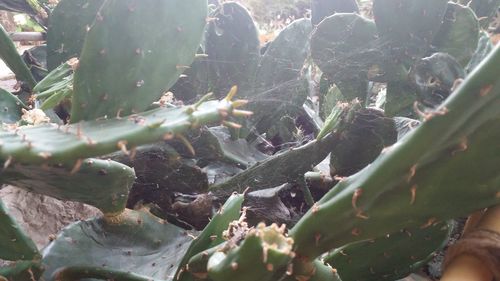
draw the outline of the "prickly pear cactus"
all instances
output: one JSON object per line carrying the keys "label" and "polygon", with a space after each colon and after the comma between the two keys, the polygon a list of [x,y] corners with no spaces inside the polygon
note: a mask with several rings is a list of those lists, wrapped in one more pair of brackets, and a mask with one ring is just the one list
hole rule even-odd
{"label": "prickly pear cactus", "polygon": [[127,201],[129,191],[135,179],[135,174],[132,168],[116,162],[107,160],[90,159],[76,161],[75,166],[62,166],[43,167],[36,165],[27,165],[13,164],[12,166],[7,162],[3,163],[6,168],[0,173],[3,183],[10,184],[40,194],[46,195],[63,200],[67,200],[85,203],[96,207],[106,214],[114,214],[122,212],[125,208]]}
{"label": "prickly pear cactus", "polygon": [[344,80],[348,80],[358,76],[366,80],[369,68],[377,62],[377,50],[373,49],[374,42],[377,38],[377,28],[374,22],[356,14],[336,14],[325,19],[316,28],[312,35],[311,42],[311,52],[313,60],[329,78],[335,81]]}
{"label": "prickly pear cactus", "polygon": [[61,64],[74,57],[79,57],[83,46],[86,35],[96,18],[98,12],[105,0],[64,0],[59,2],[55,9],[52,12],[49,21],[47,36],[47,64],[48,70],[52,70],[56,68]]}
{"label": "prickly pear cactus", "polygon": [[389,280],[396,280],[406,277],[409,273],[417,271],[421,267],[432,257],[434,253],[446,245],[449,240],[452,229],[452,224],[447,222],[443,222],[424,229],[404,229],[398,232],[371,240],[351,244],[335,250],[325,258],[325,262],[336,266],[340,276],[343,280],[364,281]]}
{"label": "prickly pear cactus", "polygon": [[336,13],[355,13],[359,12],[359,8],[357,2],[354,0],[312,0],[311,8],[312,14],[312,23],[315,25],[319,24],[323,19]]}
{"label": "prickly pear cactus", "polygon": [[39,164],[64,164],[71,166],[83,159],[90,157],[94,157],[120,150],[128,151],[137,146],[179,137],[185,132],[194,127],[213,122],[224,122],[225,118],[233,114],[233,105],[240,106],[247,102],[224,100],[220,102],[212,101],[187,107],[175,108],[159,108],[144,112],[140,115],[102,120],[81,122],[76,124],[65,125],[51,124],[43,124],[36,126],[0,128],[0,161],[4,162],[10,159],[12,163]]}
{"label": "prickly pear cactus", "polygon": [[439,52],[447,53],[455,58],[462,66],[466,66],[473,54],[478,44],[479,36],[479,21],[471,8],[453,2],[449,2],[447,8],[441,27],[436,36],[433,42]]}
{"label": "prickly pear cactus", "polygon": [[20,227],[9,215],[5,206],[4,206],[2,201],[0,201],[0,222],[2,223],[2,227],[0,230],[0,259],[4,260],[15,261],[22,260],[29,261],[34,260],[40,257],[38,250],[34,242],[24,234]]}
{"label": "prickly pear cactus", "polygon": [[[499,204],[498,181],[497,173],[493,168],[500,157],[492,157],[499,145],[493,144],[500,133],[498,108],[500,100],[500,83],[496,71],[500,58],[500,49],[498,45],[477,71],[467,78],[440,107],[426,115],[426,122],[403,138],[399,144],[385,151],[368,167],[356,174],[343,180],[320,200],[295,226],[289,233],[294,240],[297,254],[307,259],[313,259],[327,250],[353,242],[385,235],[404,227],[419,227],[426,228],[440,221],[469,214],[475,209]],[[485,165],[480,168],[470,169],[470,162],[480,161]],[[323,223],[328,220],[336,229],[325,231]],[[439,200],[445,194],[453,194],[453,199],[446,202]],[[463,176],[457,177],[459,171],[468,170]],[[459,201],[461,205],[460,210],[454,207]],[[432,148],[426,145],[430,142],[434,143]],[[405,208],[404,214],[397,211]],[[430,210],[427,206],[434,206]]]}
{"label": "prickly pear cactus", "polygon": [[142,112],[161,97],[177,80],[180,74],[186,70],[193,61],[195,53],[198,49],[206,22],[207,12],[207,2],[202,0],[172,1],[164,1],[110,0],[103,4],[87,34],[80,58],[80,64],[75,74],[74,93],[72,102],[71,119],[73,123],[83,120],[90,120],[107,116],[108,118]]}
{"label": "prickly pear cactus", "polygon": [[15,123],[21,119],[23,104],[21,100],[15,96],[8,92],[0,88],[0,122],[10,124]]}
{"label": "prickly pear cactus", "polygon": [[447,0],[373,0],[373,11],[376,24],[381,38],[389,41],[393,54],[408,56],[410,57],[423,55],[430,45],[438,32],[446,12]]}
{"label": "prickly pear cactus", "polygon": [[[192,238],[188,236],[184,230],[157,218],[147,212],[129,210],[112,220],[100,218],[75,223],[63,230],[56,239],[44,250],[42,263],[45,268],[43,280],[71,280],[83,278],[90,278],[105,279],[110,278],[120,280],[125,277],[140,276],[138,280],[170,280],[174,274],[176,269]],[[68,259],[67,256],[75,256],[76,258]]]}
{"label": "prickly pear cactus", "polygon": [[3,27],[4,26],[0,25],[0,59],[4,61],[7,66],[13,71],[16,76],[16,80],[24,82],[31,88],[32,88],[37,84],[31,73],[29,69],[19,54],[14,44],[10,38],[9,35]]}
{"label": "prickly pear cactus", "polygon": [[[292,249],[293,245],[293,240],[284,236],[284,232],[285,228],[279,228],[276,224],[268,227],[262,224],[253,229],[249,230],[244,236],[244,240],[238,246],[230,245],[234,241],[229,241],[226,247],[222,247],[211,256],[207,263],[208,275],[211,279],[219,281],[242,280],[242,281],[261,280],[272,280],[277,271],[286,266],[291,261],[294,256]],[[238,235],[242,235],[238,232],[234,233]],[[236,239],[242,239],[237,236]]]}
{"label": "prickly pear cactus", "polygon": [[222,4],[214,14],[214,19],[208,26],[206,37],[206,52],[210,61],[217,62],[210,64],[209,76],[212,82],[212,89],[216,95],[220,97],[229,91],[231,87],[236,86],[241,90],[245,89],[250,87],[251,79],[255,74],[256,69],[260,55],[260,45],[257,28],[248,10],[237,2],[228,2]]}

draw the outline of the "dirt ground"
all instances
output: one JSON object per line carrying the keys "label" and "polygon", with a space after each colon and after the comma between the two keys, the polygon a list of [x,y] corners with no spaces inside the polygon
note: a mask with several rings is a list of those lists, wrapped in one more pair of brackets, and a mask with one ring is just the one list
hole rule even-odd
{"label": "dirt ground", "polygon": [[95,208],[79,203],[65,202],[52,198],[32,193],[10,186],[0,189],[0,197],[8,209],[10,214],[15,218],[27,235],[31,237],[39,248],[40,250],[49,243],[52,238],[66,226],[73,222],[86,219],[97,216],[101,213]]}

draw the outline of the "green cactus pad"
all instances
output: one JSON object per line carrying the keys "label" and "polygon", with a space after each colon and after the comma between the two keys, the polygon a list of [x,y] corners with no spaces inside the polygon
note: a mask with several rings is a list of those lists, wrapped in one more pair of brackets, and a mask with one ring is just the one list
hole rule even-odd
{"label": "green cactus pad", "polygon": [[177,81],[179,77],[193,61],[199,46],[206,23],[207,3],[201,0],[140,0],[111,0],[104,3],[88,33],[82,51],[79,67],[75,73],[74,92],[72,103],[71,119],[73,123],[83,120],[93,120],[104,116],[113,117],[118,115],[123,116],[143,111],[156,101]]}
{"label": "green cactus pad", "polygon": [[[357,174],[343,180],[323,197],[290,231],[290,236],[294,239],[297,254],[307,259],[312,259],[331,249],[353,242],[374,238],[408,227],[419,227],[426,228],[438,222],[467,215],[477,210],[500,203],[500,196],[498,188],[500,181],[496,168],[500,165],[500,147],[497,142],[500,135],[500,82],[497,71],[500,60],[500,45],[493,52],[457,89],[440,107],[424,116],[426,121],[393,146],[385,150],[378,159]],[[325,229],[324,221],[329,221],[329,229]],[[481,165],[469,165],[481,161]]]}
{"label": "green cactus pad", "polygon": [[38,281],[44,270],[39,261],[19,261],[14,264],[10,266],[0,268],[0,279],[6,278],[6,280],[11,281],[24,281],[28,280],[32,281],[37,279]]}
{"label": "green cactus pad", "polygon": [[349,176],[359,171],[376,159],[383,149],[392,145],[397,141],[397,130],[393,119],[385,117],[383,113],[379,110],[371,108],[365,108],[357,111],[355,117],[351,120],[352,124],[350,129],[344,134],[342,139],[338,145],[333,148],[330,159],[330,172],[332,176],[338,176],[342,177]]}
{"label": "green cactus pad", "polygon": [[49,21],[47,36],[47,66],[49,71],[53,70],[61,64],[74,57],[79,57],[89,28],[91,27],[96,18],[98,11],[105,1],[103,0],[61,0],[52,12]]}
{"label": "green cactus pad", "polygon": [[441,25],[445,14],[448,0],[373,0],[373,12],[378,31],[383,40],[388,40],[393,55],[411,58],[415,56],[419,56],[423,55],[431,44]]}
{"label": "green cactus pad", "polygon": [[235,191],[242,193],[248,188],[252,190],[258,190],[275,187],[287,182],[294,181],[301,177],[313,167],[320,163],[328,154],[339,138],[337,135],[331,134],[318,141],[314,141],[298,148],[291,149],[271,157],[262,162],[256,164],[225,182],[211,186],[210,190],[215,193],[221,195],[228,195]]}
{"label": "green cactus pad", "polygon": [[415,64],[413,72],[414,80],[418,90],[418,101],[428,107],[434,108],[438,106],[450,95],[457,80],[465,78],[465,72],[463,68],[453,57],[446,53],[436,53],[431,56],[422,59]]}
{"label": "green cactus pad", "polygon": [[[34,242],[27,236],[24,233],[20,227],[15,221],[7,212],[7,210],[2,201],[0,199],[0,223],[2,226],[0,229],[0,259],[12,261],[25,260],[29,261],[34,260],[40,257],[40,254]],[[5,276],[0,270],[0,276]]]}
{"label": "green cactus pad", "polygon": [[206,50],[210,63],[210,78],[213,84],[213,92],[219,97],[226,94],[235,84],[241,90],[251,88],[250,79],[254,76],[260,54],[260,45],[257,28],[251,16],[246,8],[235,2],[228,2],[221,5],[213,16],[214,20],[209,24],[206,37]]}
{"label": "green cactus pad", "polygon": [[113,161],[94,159],[88,159],[69,167],[53,166],[48,166],[24,165],[14,164],[10,165],[0,173],[2,183],[10,184],[36,193],[46,195],[63,200],[75,201],[85,203],[97,207],[104,213],[119,213],[125,208],[127,201],[129,191],[135,179],[135,174],[133,170],[127,166]]}
{"label": "green cactus pad", "polygon": [[300,19],[293,22],[280,32],[276,38],[270,43],[260,61],[254,85],[255,88],[270,89],[292,80],[296,80],[300,75],[305,61],[309,54],[309,39],[312,28],[311,23],[309,19]]}
{"label": "green cactus pad", "polygon": [[291,116],[300,109],[308,94],[307,85],[302,77],[304,63],[308,57],[310,52],[309,41],[312,26],[309,19],[301,19],[293,22],[280,32],[278,36],[269,44],[266,51],[260,60],[255,79],[252,83],[253,91],[247,97],[250,101],[248,109],[254,113],[249,119],[249,126],[255,126],[259,132],[264,133],[272,126],[276,124],[276,120],[287,114]]}
{"label": "green cactus pad", "polygon": [[478,45],[475,51],[466,68],[466,72],[469,73],[473,71],[488,55],[494,48],[494,46],[491,39],[489,34],[485,31],[481,31],[480,33],[480,37]]}
{"label": "green cactus pad", "polygon": [[359,8],[357,2],[354,0],[313,0],[311,9],[312,15],[312,23],[315,25],[319,24],[323,19],[336,13],[359,13]]}
{"label": "green cactus pad", "polygon": [[386,96],[386,100],[384,108],[385,115],[391,117],[397,116],[410,117],[414,117],[415,114],[413,106],[417,100],[417,90],[414,84],[404,81],[395,81],[387,83]]}
{"label": "green cactus pad", "polygon": [[293,255],[292,246],[293,242],[283,235],[283,230],[274,225],[267,227],[260,225],[255,229],[250,230],[240,245],[228,249],[224,249],[213,254],[208,261],[208,276],[215,281],[230,281],[234,280],[245,281],[253,281],[257,280],[268,281],[272,280],[277,271],[282,271],[292,259]]}
{"label": "green cactus pad", "polygon": [[183,230],[155,217],[148,213],[137,211],[128,210],[111,222],[103,219],[96,219],[74,223],[63,230],[56,239],[44,250],[42,263],[46,270],[42,278],[48,281],[58,280],[55,275],[63,268],[86,267],[91,268],[95,274],[86,277],[99,277],[106,276],[106,270],[110,270],[115,276],[119,276],[116,271],[129,272],[156,280],[173,280],[175,271],[192,238]]}
{"label": "green cactus pad", "polygon": [[[192,275],[187,273],[186,271],[191,271],[186,266],[192,257],[199,254],[224,242],[223,233],[228,227],[231,222],[237,220],[240,216],[240,211],[244,200],[244,196],[239,194],[233,194],[221,208],[219,212],[214,215],[210,222],[205,228],[190,245],[177,270],[176,275],[179,281],[187,281],[194,280]],[[206,267],[205,272],[206,274]]]}
{"label": "green cactus pad", "polygon": [[0,24],[0,59],[4,61],[7,66],[13,71],[16,76],[17,80],[25,82],[31,89],[37,84],[31,73],[29,69],[19,54],[14,44],[5,29]]}
{"label": "green cactus pad", "polygon": [[242,139],[233,140],[227,128],[218,126],[220,127],[212,127],[202,132],[201,136],[194,141],[193,143],[197,156],[208,161],[221,160],[229,163],[233,163],[242,167],[249,167],[268,158],[268,155],[261,152],[254,146],[248,143],[246,140]]}
{"label": "green cactus pad", "polygon": [[0,123],[6,123],[11,124],[15,123],[21,119],[23,104],[21,100],[15,96],[8,92],[0,88]]}
{"label": "green cactus pad", "polygon": [[62,125],[51,124],[13,128],[6,130],[0,128],[0,163],[10,159],[14,162],[28,164],[60,164],[73,165],[79,159],[99,156],[117,151],[121,149],[130,149],[142,145],[173,138],[177,134],[181,134],[192,128],[213,122],[221,122],[227,114],[232,114],[232,103],[225,100],[220,102],[214,101],[204,103],[196,107],[168,108],[159,108],[137,115],[119,118],[86,122],[62,126]]}
{"label": "green cactus pad", "polygon": [[324,259],[325,263],[333,265],[337,268],[340,276],[344,280],[361,281],[373,281],[384,280],[391,281],[406,277],[409,274],[416,271],[426,263],[433,255],[437,251],[446,245],[449,240],[452,228],[451,223],[439,223],[428,228],[422,229],[406,229],[372,240],[351,244],[335,250]]}
{"label": "green cactus pad", "polygon": [[444,21],[433,42],[439,52],[447,53],[455,58],[462,66],[466,66],[474,53],[478,44],[480,27],[479,26],[479,22],[471,8],[451,2],[449,2]]}
{"label": "green cactus pad", "polygon": [[357,14],[335,14],[322,21],[316,28],[312,35],[311,42],[311,51],[313,60],[326,75],[334,82],[341,80],[351,80],[354,78],[367,79],[367,73],[370,67],[378,63],[380,59],[378,56],[379,51],[373,46],[377,38],[377,33],[375,23]]}
{"label": "green cactus pad", "polygon": [[52,71],[32,89],[37,99],[42,102],[40,109],[45,110],[55,107],[57,105],[66,98],[71,98],[73,91],[73,68],[77,66],[78,61],[74,60],[72,61],[68,61],[60,65]]}
{"label": "green cactus pad", "polygon": [[495,15],[497,11],[500,6],[500,0],[459,0],[458,2],[463,5],[466,5],[471,7],[474,11],[478,18],[490,18],[485,23],[489,23],[494,15]]}
{"label": "green cactus pad", "polygon": [[209,62],[207,57],[203,57],[205,55],[203,50],[199,50],[197,55],[203,55],[194,59],[196,60],[191,64],[190,68],[186,70],[176,83],[170,90],[174,95],[175,98],[184,102],[185,103],[191,103],[208,93],[210,91],[209,84]]}

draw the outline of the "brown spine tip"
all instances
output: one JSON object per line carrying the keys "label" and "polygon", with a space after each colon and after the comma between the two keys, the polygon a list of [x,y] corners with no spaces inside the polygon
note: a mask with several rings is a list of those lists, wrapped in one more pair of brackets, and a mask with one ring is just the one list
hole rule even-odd
{"label": "brown spine tip", "polygon": [[357,236],[361,235],[361,230],[359,228],[356,228],[352,229],[351,233],[353,236]]}
{"label": "brown spine tip", "polygon": [[429,218],[427,222],[423,225],[422,224],[421,229],[423,229],[427,228],[431,226],[438,221],[437,220],[436,218]]}
{"label": "brown spine tip", "polygon": [[417,189],[417,185],[413,185],[410,189],[411,194],[411,198],[410,205],[414,205],[414,204],[416,201],[416,195]]}

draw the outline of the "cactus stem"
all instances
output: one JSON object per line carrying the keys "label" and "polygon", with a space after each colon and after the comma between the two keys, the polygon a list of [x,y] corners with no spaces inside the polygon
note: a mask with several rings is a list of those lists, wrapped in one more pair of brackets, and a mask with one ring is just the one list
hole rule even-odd
{"label": "cactus stem", "polygon": [[191,143],[189,141],[184,135],[180,134],[176,134],[175,137],[180,140],[182,144],[186,147],[192,156],[194,156],[196,155],[195,150]]}

